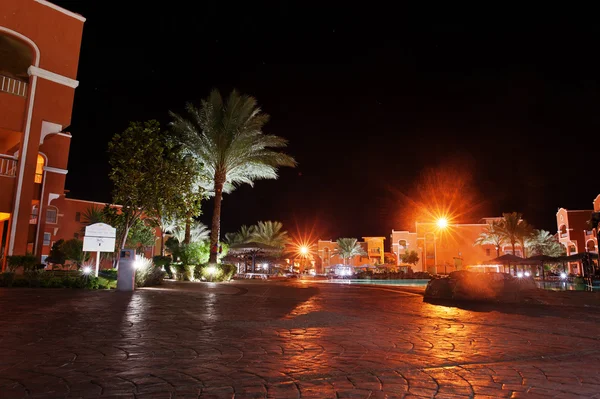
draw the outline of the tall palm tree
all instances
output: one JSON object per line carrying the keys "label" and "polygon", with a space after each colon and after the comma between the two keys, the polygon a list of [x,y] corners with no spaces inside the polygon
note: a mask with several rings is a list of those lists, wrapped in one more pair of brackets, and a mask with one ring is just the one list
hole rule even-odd
{"label": "tall palm tree", "polygon": [[338,249],[337,247],[339,256],[343,259],[345,265],[346,263],[346,259],[351,259],[357,255],[366,255],[366,253],[356,238],[340,238],[336,241]]}
{"label": "tall palm tree", "polygon": [[285,245],[289,242],[288,232],[283,230],[283,223],[276,221],[265,221],[267,222],[259,221],[252,235],[252,240],[264,244],[283,249]]}
{"label": "tall palm tree", "polygon": [[211,252],[209,262],[216,263],[218,251],[212,251],[218,244],[220,233],[221,204],[223,193],[232,191],[236,185],[247,183],[252,185],[256,179],[277,179],[277,167],[284,166],[294,167],[297,163],[291,156],[271,149],[286,147],[287,141],[279,136],[263,134],[262,129],[268,119],[268,115],[260,111],[255,98],[241,94],[234,90],[225,101],[218,90],[213,90],[208,98],[202,101],[200,109],[188,103],[186,109],[188,115],[184,116],[172,113],[172,127],[181,134],[191,153],[195,155],[203,166],[201,173],[204,181],[212,183],[206,186],[209,193],[214,193],[214,207],[211,233]]}
{"label": "tall palm tree", "polygon": [[525,244],[527,239],[531,234],[532,229],[530,225],[522,219],[522,214],[517,212],[513,212],[511,213],[503,213],[503,218],[501,222],[501,232],[505,239],[505,241],[511,244],[513,256],[515,254],[516,244],[519,243],[522,247],[522,255],[525,256]]}
{"label": "tall palm tree", "polygon": [[246,243],[251,241],[255,231],[256,226],[252,226],[242,225],[238,232],[230,233],[226,233],[225,238],[226,242],[231,245],[234,244],[239,244]]}
{"label": "tall palm tree", "polygon": [[494,221],[485,227],[483,232],[478,236],[473,245],[494,245],[498,258],[500,255],[500,249],[505,240],[503,233],[502,226],[501,222]]}

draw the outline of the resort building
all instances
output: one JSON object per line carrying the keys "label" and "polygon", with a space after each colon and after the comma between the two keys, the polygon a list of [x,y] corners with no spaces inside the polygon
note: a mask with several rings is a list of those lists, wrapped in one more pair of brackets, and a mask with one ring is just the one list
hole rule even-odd
{"label": "resort building", "polygon": [[[477,223],[470,224],[458,223],[452,223],[441,227],[435,223],[416,222],[414,232],[393,230],[390,238],[392,251],[397,257],[397,266],[402,265],[402,255],[414,251],[418,254],[419,259],[416,265],[412,266],[413,271],[418,272],[424,271],[434,274],[446,274],[456,270],[467,269],[487,269],[491,267],[482,265],[502,254],[512,253],[512,248],[509,244],[497,249],[492,245],[474,245],[475,241],[490,223],[501,218],[483,218]],[[515,250],[516,256],[522,256],[521,246],[517,245]]]}
{"label": "resort building", "polygon": [[344,261],[339,254],[337,242],[332,240],[319,240],[317,246],[317,252],[322,268],[326,270],[337,265],[345,265],[356,267],[364,267],[373,266],[384,263],[384,243],[385,237],[362,237],[364,240],[357,243],[364,249],[365,255],[356,255],[351,259]]}
{"label": "resort building", "polygon": [[85,18],[44,0],[3,0],[0,4],[0,15],[11,17],[0,19],[0,200],[0,250],[3,255],[20,255],[31,253],[41,258],[50,243],[57,239],[61,229],[56,227],[67,209],[61,205],[59,199],[63,197],[71,135],[65,130],[70,124],[75,89],[79,83],[76,79],[82,33]]}
{"label": "resort building", "polygon": [[[567,255],[568,256],[586,252],[598,253],[598,244],[595,229],[591,229],[588,222],[591,218],[592,212],[600,212],[600,194],[593,200],[593,210],[568,210],[564,208],[560,208],[556,213],[557,227],[557,234],[559,242],[565,246]],[[581,273],[579,262],[569,262],[569,272],[575,274]]]}

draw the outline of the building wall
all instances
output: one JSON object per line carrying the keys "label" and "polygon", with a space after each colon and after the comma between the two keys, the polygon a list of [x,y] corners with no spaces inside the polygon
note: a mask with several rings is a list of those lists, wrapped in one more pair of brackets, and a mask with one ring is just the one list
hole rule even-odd
{"label": "building wall", "polygon": [[[41,208],[38,220],[45,221],[46,208],[56,195],[63,194],[70,140],[64,129],[70,125],[77,71],[84,18],[43,0],[3,0],[0,4],[0,34],[28,47],[31,52],[26,91],[17,94],[0,92],[0,149],[3,156],[17,154],[17,172],[15,176],[1,177],[0,206],[10,208],[7,234],[2,237],[6,254],[23,254],[32,250],[40,257],[43,252],[38,242],[47,228],[44,223],[31,224],[31,212],[34,204]],[[37,157],[41,152],[46,160],[43,181],[36,181]],[[4,184],[7,178],[12,180],[12,184]]]}
{"label": "building wall", "polygon": [[568,210],[564,208],[560,208],[556,214],[557,224],[557,231],[559,242],[567,248],[567,255],[584,252],[586,251],[586,245],[593,245],[594,253],[597,249],[597,243],[593,233],[589,228],[588,221],[591,218],[592,210]]}
{"label": "building wall", "polygon": [[371,264],[385,264],[385,256],[384,243],[385,237],[362,237],[364,242],[366,243],[366,248],[365,250],[370,260]]}

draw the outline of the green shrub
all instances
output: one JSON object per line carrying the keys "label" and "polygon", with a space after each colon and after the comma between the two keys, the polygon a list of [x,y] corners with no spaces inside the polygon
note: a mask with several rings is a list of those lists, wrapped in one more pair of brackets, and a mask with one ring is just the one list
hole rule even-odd
{"label": "green shrub", "polygon": [[164,269],[167,274],[169,278],[173,278],[173,273],[170,266],[172,262],[172,260],[171,256],[155,256],[154,255],[153,260],[154,265],[158,268],[164,268]]}
{"label": "green shrub", "polygon": [[25,287],[29,287],[29,283],[26,279],[22,278],[15,278],[12,284],[12,287],[19,288]]}
{"label": "green shrub", "polygon": [[4,272],[6,273],[2,273],[0,280],[0,287],[12,287],[15,276],[16,275],[12,272]]}
{"label": "green shrub", "polygon": [[180,263],[173,263],[171,266],[171,270],[173,273],[176,280],[181,281],[189,281],[191,276],[189,267],[188,267],[182,263],[178,262]]}
{"label": "green shrub", "polygon": [[108,280],[117,280],[118,273],[117,269],[113,269],[115,268],[111,269],[99,270],[99,276],[101,276],[107,279]]}
{"label": "green shrub", "polygon": [[34,269],[38,262],[36,257],[28,254],[29,255],[15,255],[7,257],[7,265],[9,272],[14,272],[21,267],[22,267],[24,271]]}
{"label": "green shrub", "polygon": [[213,264],[208,263],[199,265],[194,268],[194,279],[199,280],[204,280],[214,282],[230,281],[233,276],[237,270],[236,266],[231,264]]}
{"label": "green shrub", "polygon": [[47,288],[62,288],[63,286],[63,279],[59,277],[51,277],[47,279],[45,279],[42,283],[42,287]]}

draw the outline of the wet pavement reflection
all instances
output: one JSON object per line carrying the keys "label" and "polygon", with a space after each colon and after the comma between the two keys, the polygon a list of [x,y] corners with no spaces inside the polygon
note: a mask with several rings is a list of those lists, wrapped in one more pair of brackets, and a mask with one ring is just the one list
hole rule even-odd
{"label": "wet pavement reflection", "polygon": [[0,397],[96,397],[311,398],[381,398],[426,397],[448,398],[547,397],[600,397],[599,314],[594,310],[506,305],[459,307],[424,303],[420,295],[400,289],[299,282],[244,281],[228,284],[171,283],[158,288],[139,290],[132,294],[103,291],[0,289]]}

